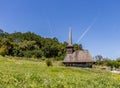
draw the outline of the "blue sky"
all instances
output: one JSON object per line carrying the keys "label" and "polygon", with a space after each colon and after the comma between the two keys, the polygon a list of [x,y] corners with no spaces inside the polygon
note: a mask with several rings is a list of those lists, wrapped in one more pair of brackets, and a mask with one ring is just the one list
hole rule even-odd
{"label": "blue sky", "polygon": [[107,57],[113,59],[120,57],[120,39],[119,41],[120,35],[120,0],[0,0],[0,28],[7,32],[11,33],[16,31],[25,32],[30,31],[40,35],[44,37],[57,37],[60,42],[67,41],[68,41],[68,33],[69,27],[72,27],[73,37],[73,43],[75,43],[82,44],[84,49],[88,49],[92,55],[93,56],[100,54],[104,57]]}

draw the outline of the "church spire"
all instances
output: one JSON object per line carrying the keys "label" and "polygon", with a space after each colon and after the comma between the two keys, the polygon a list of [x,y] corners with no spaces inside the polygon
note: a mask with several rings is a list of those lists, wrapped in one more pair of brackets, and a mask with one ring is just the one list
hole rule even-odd
{"label": "church spire", "polygon": [[70,26],[69,31],[68,43],[68,46],[72,46],[72,28]]}
{"label": "church spire", "polygon": [[74,50],[73,51],[72,40],[72,30],[70,26],[69,31],[69,35],[68,40],[68,44],[66,48],[67,48],[66,53],[68,54],[72,54]]}

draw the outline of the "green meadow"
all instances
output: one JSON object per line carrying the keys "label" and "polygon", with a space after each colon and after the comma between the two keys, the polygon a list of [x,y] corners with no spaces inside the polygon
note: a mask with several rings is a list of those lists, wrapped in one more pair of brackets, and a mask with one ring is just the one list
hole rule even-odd
{"label": "green meadow", "polygon": [[53,61],[53,66],[48,67],[45,62],[46,61],[34,60],[16,59],[12,57],[4,57],[0,56],[0,88],[120,88],[120,75],[118,74],[112,73],[109,71],[102,70],[94,68],[91,69],[89,68],[70,67],[66,67],[61,64],[61,62]]}

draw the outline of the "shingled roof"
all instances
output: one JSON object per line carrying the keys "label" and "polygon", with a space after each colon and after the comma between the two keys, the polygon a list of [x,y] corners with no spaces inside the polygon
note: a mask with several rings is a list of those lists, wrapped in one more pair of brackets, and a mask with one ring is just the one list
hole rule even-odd
{"label": "shingled roof", "polygon": [[68,63],[66,62],[71,63],[81,63],[94,62],[91,55],[88,50],[78,50],[76,51],[71,54],[67,54],[63,62],[64,63]]}

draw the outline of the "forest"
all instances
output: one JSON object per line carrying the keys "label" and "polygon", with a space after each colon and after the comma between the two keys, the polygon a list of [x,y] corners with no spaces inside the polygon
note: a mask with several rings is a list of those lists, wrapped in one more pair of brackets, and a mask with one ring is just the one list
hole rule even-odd
{"label": "forest", "polygon": [[[53,57],[55,58],[59,57],[59,59],[63,59],[64,55],[65,57],[66,51],[67,42],[62,42],[58,41],[58,40],[56,37],[52,38],[45,38],[32,32],[26,32],[24,33],[20,32],[8,33],[1,29],[0,30],[0,55],[5,56],[5,55],[10,56],[24,57],[31,58],[31,57],[38,58],[44,57],[49,58]],[[73,44],[74,48],[74,50],[77,50],[82,49],[82,45],[80,44]]]}

